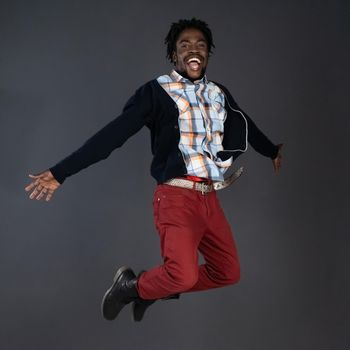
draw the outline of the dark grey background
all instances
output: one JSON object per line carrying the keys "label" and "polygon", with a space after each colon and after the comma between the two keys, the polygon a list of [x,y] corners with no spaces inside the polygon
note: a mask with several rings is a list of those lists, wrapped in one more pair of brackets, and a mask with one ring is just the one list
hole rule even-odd
{"label": "dark grey background", "polygon": [[[0,332],[0,349],[133,349],[225,349],[249,350],[276,349],[349,349],[349,231],[345,223],[349,192],[349,107],[349,1],[128,1],[1,1],[0,15],[1,153]],[[105,321],[100,314],[100,301],[118,266],[128,264],[138,271],[161,263],[158,237],[153,223],[151,203],[155,182],[149,175],[151,156],[148,130],[144,128],[107,159],[66,180],[50,202],[30,200],[24,188],[30,181],[26,174],[44,170],[72,152],[100,128],[117,116],[128,97],[143,83],[169,71],[172,67],[166,62],[163,41],[172,21],[196,16],[207,21],[212,29],[217,48],[209,63],[208,78],[225,84],[239,103],[274,143],[285,142],[282,171],[276,177],[270,160],[259,155],[252,148],[235,163],[245,167],[245,172],[235,185],[219,194],[237,240],[242,266],[242,279],[238,285],[198,293],[184,294],[179,301],[161,301],[152,306],[141,324],[131,322],[129,306],[112,322]]]}

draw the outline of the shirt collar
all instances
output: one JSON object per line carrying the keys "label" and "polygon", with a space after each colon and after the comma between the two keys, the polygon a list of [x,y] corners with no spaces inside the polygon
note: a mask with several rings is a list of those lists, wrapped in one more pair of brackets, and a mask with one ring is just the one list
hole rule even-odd
{"label": "shirt collar", "polygon": [[179,74],[176,70],[173,69],[170,74],[171,79],[175,82],[180,82],[188,84],[198,84],[202,83],[207,84],[208,82],[206,75],[206,74],[200,79],[193,82]]}

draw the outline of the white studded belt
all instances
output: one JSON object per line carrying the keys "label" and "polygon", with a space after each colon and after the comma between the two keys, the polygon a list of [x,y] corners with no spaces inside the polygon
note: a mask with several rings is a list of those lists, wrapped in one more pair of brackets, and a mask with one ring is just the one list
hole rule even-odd
{"label": "white studded belt", "polygon": [[221,182],[208,183],[204,182],[198,182],[180,178],[173,178],[163,183],[165,184],[184,188],[193,189],[199,191],[203,194],[208,193],[214,190],[220,190],[229,186],[241,175],[243,171],[243,167],[241,167],[223,181]]}

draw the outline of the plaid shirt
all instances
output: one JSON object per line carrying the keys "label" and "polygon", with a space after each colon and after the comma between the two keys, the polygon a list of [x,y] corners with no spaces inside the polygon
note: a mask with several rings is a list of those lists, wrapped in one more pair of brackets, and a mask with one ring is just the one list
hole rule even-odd
{"label": "plaid shirt", "polygon": [[225,100],[224,95],[219,87],[213,83],[208,81],[205,75],[201,80],[193,82],[183,77],[174,70],[168,75],[163,75],[157,78],[158,82],[176,103],[179,110],[179,117],[178,119],[180,134],[179,148],[181,152],[189,175],[207,178],[216,181],[221,181],[225,178],[223,175],[232,163],[232,157],[224,161],[217,157],[217,153],[223,150],[222,144],[224,128],[224,122],[226,118],[226,111],[224,107]]}

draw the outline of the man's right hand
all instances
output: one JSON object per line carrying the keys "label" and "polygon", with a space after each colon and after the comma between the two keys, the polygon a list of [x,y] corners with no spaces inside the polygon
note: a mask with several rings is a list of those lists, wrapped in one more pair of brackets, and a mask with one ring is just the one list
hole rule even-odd
{"label": "man's right hand", "polygon": [[277,155],[272,161],[275,172],[278,173],[281,167],[282,156],[281,151],[282,148],[284,144],[282,143],[277,145],[278,147],[278,153]]}
{"label": "man's right hand", "polygon": [[35,199],[39,200],[46,196],[46,201],[50,200],[54,192],[61,184],[55,179],[50,170],[47,170],[40,173],[34,175],[30,174],[29,175],[34,181],[25,188],[26,192],[33,190],[29,197],[31,199]]}

